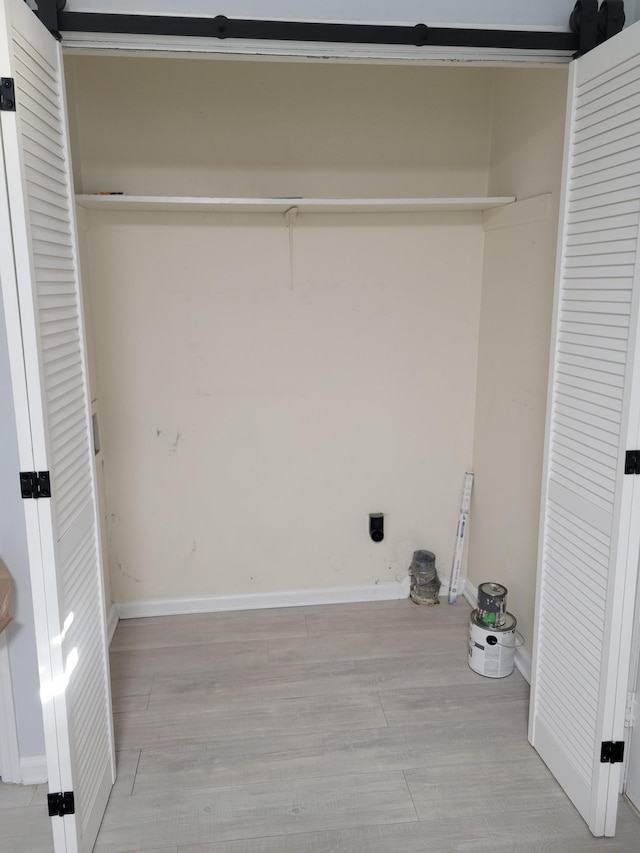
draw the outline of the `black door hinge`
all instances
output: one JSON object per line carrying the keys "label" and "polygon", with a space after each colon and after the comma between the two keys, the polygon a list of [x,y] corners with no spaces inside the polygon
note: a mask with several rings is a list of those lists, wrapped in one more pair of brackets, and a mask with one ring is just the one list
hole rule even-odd
{"label": "black door hinge", "polygon": [[75,814],[74,792],[66,792],[60,793],[48,794],[47,798],[48,804],[48,811],[50,817],[69,815]]}
{"label": "black door hinge", "polygon": [[622,763],[624,758],[624,741],[611,741],[602,743],[600,759],[601,763]]}
{"label": "black door hinge", "polygon": [[640,475],[640,450],[631,450],[626,452],[625,461],[625,475]]}
{"label": "black door hinge", "polygon": [[2,77],[0,80],[0,111],[15,111],[16,107],[15,90],[13,78],[8,78]]}
{"label": "black door hinge", "polygon": [[21,495],[23,499],[35,499],[51,497],[50,475],[48,471],[42,471],[38,472],[20,472]]}

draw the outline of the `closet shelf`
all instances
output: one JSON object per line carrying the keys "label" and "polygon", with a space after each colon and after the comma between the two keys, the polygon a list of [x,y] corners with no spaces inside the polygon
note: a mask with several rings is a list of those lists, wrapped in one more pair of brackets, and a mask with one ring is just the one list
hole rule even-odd
{"label": "closet shelf", "polygon": [[106,195],[94,194],[78,194],[75,199],[78,205],[86,209],[146,211],[191,211],[214,212],[219,211],[243,213],[248,212],[283,213],[294,207],[300,212],[315,213],[345,213],[460,211],[482,211],[515,202],[515,197],[409,198],[247,198],[232,197],[226,198],[202,197]]}

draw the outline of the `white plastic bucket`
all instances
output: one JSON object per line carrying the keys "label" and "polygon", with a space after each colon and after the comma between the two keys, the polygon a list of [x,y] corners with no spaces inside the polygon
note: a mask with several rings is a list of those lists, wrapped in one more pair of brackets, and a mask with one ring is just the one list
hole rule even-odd
{"label": "white plastic bucket", "polygon": [[504,625],[500,626],[486,625],[480,621],[476,609],[471,613],[470,624],[468,662],[471,669],[482,676],[494,678],[506,677],[512,673],[514,665],[516,630],[516,618],[511,614],[506,612]]}

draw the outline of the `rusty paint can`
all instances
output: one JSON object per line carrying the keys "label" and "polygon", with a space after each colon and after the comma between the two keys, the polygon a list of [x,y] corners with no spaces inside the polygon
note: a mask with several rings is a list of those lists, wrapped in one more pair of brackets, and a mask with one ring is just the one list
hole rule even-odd
{"label": "rusty paint can", "polygon": [[485,625],[500,628],[505,624],[506,602],[507,588],[500,584],[493,582],[487,582],[479,585],[478,592],[477,612],[479,622]]}

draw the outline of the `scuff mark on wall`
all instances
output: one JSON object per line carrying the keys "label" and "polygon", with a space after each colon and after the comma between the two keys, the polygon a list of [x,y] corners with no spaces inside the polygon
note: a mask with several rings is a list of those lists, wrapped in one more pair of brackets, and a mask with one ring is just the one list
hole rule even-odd
{"label": "scuff mark on wall", "polygon": [[118,561],[117,564],[118,570],[122,577],[129,579],[138,584],[142,581],[137,577],[130,574],[123,569],[122,563]]}

